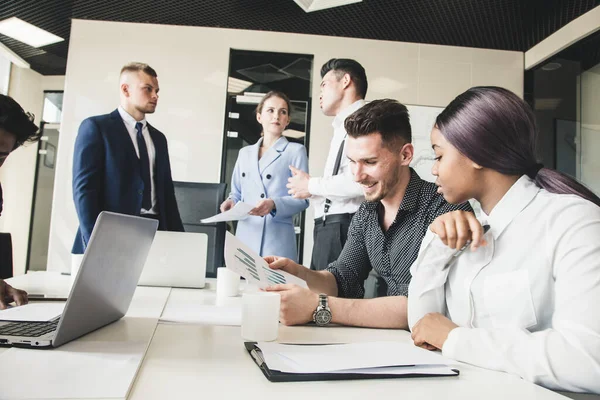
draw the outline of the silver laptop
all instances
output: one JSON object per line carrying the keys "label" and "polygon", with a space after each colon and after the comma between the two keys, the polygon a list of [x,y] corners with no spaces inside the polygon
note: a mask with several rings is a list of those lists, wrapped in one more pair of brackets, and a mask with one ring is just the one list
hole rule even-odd
{"label": "silver laptop", "polygon": [[62,315],[49,322],[0,322],[0,345],[9,345],[28,348],[57,347],[115,321],[124,316],[128,309],[158,226],[158,221],[149,219],[107,212],[102,212],[98,217],[79,270],[64,309]]}
{"label": "silver laptop", "polygon": [[156,235],[138,284],[142,286],[157,286],[191,288],[203,288],[205,284],[208,242],[208,236],[203,233],[158,231]]}

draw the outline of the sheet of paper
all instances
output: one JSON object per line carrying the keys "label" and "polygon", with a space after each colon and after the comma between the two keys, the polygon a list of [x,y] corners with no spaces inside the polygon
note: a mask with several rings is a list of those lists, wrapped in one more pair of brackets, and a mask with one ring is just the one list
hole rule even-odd
{"label": "sheet of paper", "polygon": [[134,379],[147,347],[146,342],[100,342],[79,340],[67,344],[56,349],[44,351],[38,350],[12,348],[0,354],[1,399],[56,399],[79,398],[125,398]]}
{"label": "sheet of paper", "polygon": [[224,222],[231,221],[242,220],[248,217],[248,212],[255,207],[251,205],[240,201],[236,203],[234,207],[229,210],[211,217],[203,219],[199,222],[205,223],[209,223]]}
{"label": "sheet of paper", "polygon": [[256,285],[261,289],[278,284],[294,284],[306,288],[308,287],[305,281],[284,271],[270,269],[266,261],[247,246],[231,233],[227,232],[225,244],[225,259],[226,267],[232,270],[246,279],[250,283]]}
{"label": "sheet of paper", "polygon": [[[446,375],[451,376],[457,374],[448,365],[419,365],[417,366],[391,367],[362,368],[333,371],[328,371],[328,373],[345,374],[351,373],[368,374],[380,374],[403,375],[415,374],[432,375]],[[302,367],[298,364],[287,358],[282,356],[278,353],[270,353],[268,357],[263,356],[269,369],[289,373],[299,373],[304,372]]]}
{"label": "sheet of paper", "polygon": [[[293,372],[312,373],[328,372],[370,368],[430,365],[447,365],[455,363],[437,353],[419,348],[411,344],[395,342],[373,342],[332,345],[289,345],[267,342],[261,342],[257,344],[261,350],[266,363],[271,367],[270,363],[283,364],[290,368],[296,368]],[[271,356],[275,354],[275,359]]]}
{"label": "sheet of paper", "polygon": [[411,366],[403,367],[382,367],[376,368],[358,369],[335,371],[331,371],[331,373],[345,374],[349,373],[372,374],[380,374],[403,375],[415,374],[432,375],[447,375],[451,376],[457,374],[449,366],[443,365],[420,365],[412,367]]}
{"label": "sheet of paper", "polygon": [[21,321],[42,322],[49,321],[61,315],[66,303],[62,302],[52,302],[50,303],[30,303],[22,306],[14,307],[0,311],[0,321]]}
{"label": "sheet of paper", "polygon": [[160,319],[161,322],[196,324],[235,326],[241,326],[241,307],[237,306],[222,306],[198,304],[194,305],[189,305],[174,307],[166,307]]}

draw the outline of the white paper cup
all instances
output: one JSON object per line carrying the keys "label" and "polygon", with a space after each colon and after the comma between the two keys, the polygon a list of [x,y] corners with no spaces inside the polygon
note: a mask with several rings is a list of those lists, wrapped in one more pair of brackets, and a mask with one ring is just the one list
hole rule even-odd
{"label": "white paper cup", "polygon": [[84,255],[82,254],[71,254],[71,272],[70,270],[71,284],[75,282],[77,275],[80,269],[81,264],[83,260]]}
{"label": "white paper cup", "polygon": [[277,339],[279,326],[280,296],[278,293],[268,292],[251,292],[242,294],[242,325],[241,330],[242,338],[249,341],[272,341]]}
{"label": "white paper cup", "polygon": [[221,268],[217,268],[217,286],[216,291],[217,293],[217,297],[233,297],[239,295],[240,276],[234,272],[224,267],[219,267]]}

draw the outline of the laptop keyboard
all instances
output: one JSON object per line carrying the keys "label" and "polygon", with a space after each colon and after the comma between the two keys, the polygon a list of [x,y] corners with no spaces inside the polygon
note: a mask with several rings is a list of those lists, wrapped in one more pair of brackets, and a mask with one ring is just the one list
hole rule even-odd
{"label": "laptop keyboard", "polygon": [[56,330],[59,320],[58,318],[56,321],[46,322],[14,322],[0,327],[0,335],[9,336],[39,337]]}

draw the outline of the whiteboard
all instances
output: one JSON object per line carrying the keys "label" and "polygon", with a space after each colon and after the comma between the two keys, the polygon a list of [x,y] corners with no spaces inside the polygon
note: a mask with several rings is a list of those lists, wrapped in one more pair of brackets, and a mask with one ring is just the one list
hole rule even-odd
{"label": "whiteboard", "polygon": [[413,160],[410,165],[418,174],[423,179],[434,183],[435,178],[431,173],[431,169],[433,165],[435,156],[431,147],[430,136],[431,131],[435,123],[436,117],[445,109],[441,107],[418,106],[414,105],[405,105],[408,109],[412,131],[412,142],[415,150]]}
{"label": "whiteboard", "polygon": [[[418,174],[420,178],[435,183],[436,177],[432,175],[431,170],[434,162],[435,154],[431,147],[430,134],[437,117],[445,108],[437,107],[407,105],[409,113],[412,131],[412,142],[415,150],[413,160],[410,165]],[[481,218],[481,206],[475,199],[469,200],[477,218]]]}

